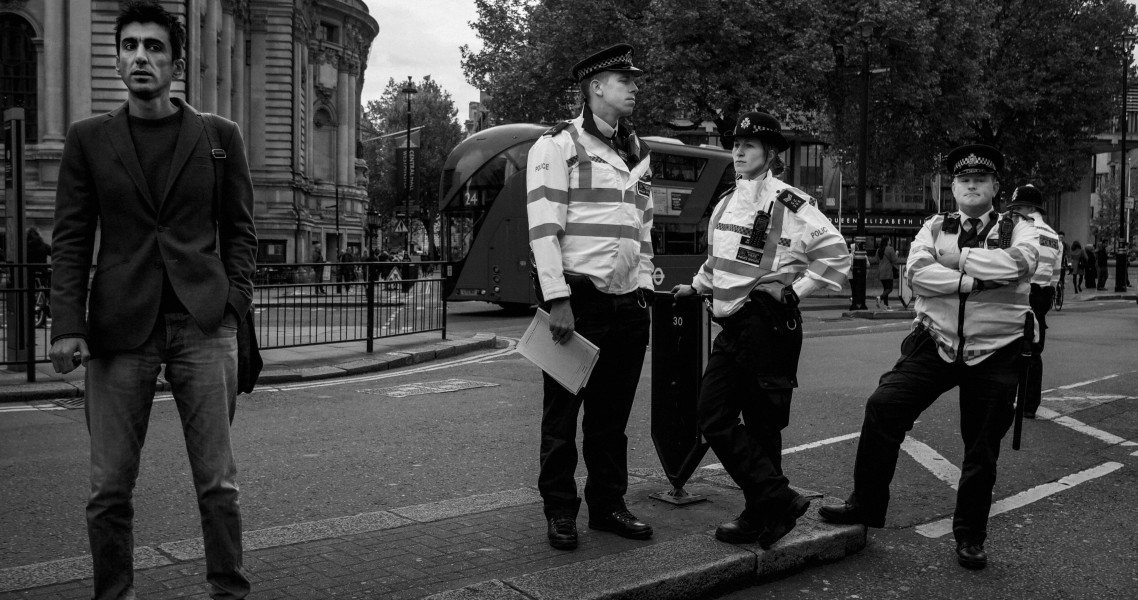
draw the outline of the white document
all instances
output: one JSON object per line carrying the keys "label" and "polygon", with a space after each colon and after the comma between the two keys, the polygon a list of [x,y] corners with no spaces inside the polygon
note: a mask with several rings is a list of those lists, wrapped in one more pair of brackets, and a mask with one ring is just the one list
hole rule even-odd
{"label": "white document", "polygon": [[599,356],[599,349],[593,343],[574,331],[569,340],[562,344],[553,341],[549,328],[549,314],[538,308],[533,320],[517,346],[518,352],[552,377],[574,395],[586,385]]}

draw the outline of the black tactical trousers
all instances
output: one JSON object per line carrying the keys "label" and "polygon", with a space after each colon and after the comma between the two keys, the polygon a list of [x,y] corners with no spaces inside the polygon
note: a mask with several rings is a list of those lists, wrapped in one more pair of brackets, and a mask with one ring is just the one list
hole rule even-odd
{"label": "black tactical trousers", "polygon": [[576,516],[580,504],[574,474],[577,465],[576,430],[578,416],[584,406],[582,450],[587,472],[584,494],[591,513],[605,512],[625,508],[623,497],[627,489],[627,440],[625,430],[642,370],[649,335],[650,315],[647,300],[639,291],[621,295],[600,293],[587,281],[569,280],[571,291],[570,303],[575,317],[575,330],[600,348],[599,358],[587,384],[575,396],[548,375],[544,374],[544,407],[541,425],[540,471],[538,485],[543,501],[546,516]]}
{"label": "black tactical trousers", "polygon": [[943,394],[956,386],[960,388],[960,423],[964,454],[953,522],[953,532],[957,541],[984,543],[1001,442],[1012,422],[1020,348],[1017,343],[1009,344],[974,366],[943,361],[931,336],[921,327],[905,338],[901,348],[902,355],[891,371],[882,376],[878,387],[867,402],[855,463],[855,485],[848,502],[859,507],[867,517],[867,525],[883,526],[889,499],[889,485],[893,477],[901,444],[921,413]]}
{"label": "black tactical trousers", "polygon": [[1029,302],[1039,327],[1039,341],[1032,344],[1031,370],[1028,376],[1026,401],[1024,405],[1025,413],[1034,414],[1040,406],[1041,402],[1043,363],[1041,355],[1044,349],[1047,326],[1046,316],[1051,307],[1054,296],[1054,288],[1049,286],[1042,286],[1032,283]]}
{"label": "black tactical trousers", "polygon": [[716,338],[703,376],[697,408],[700,430],[727,472],[743,491],[746,502],[745,514],[752,520],[761,521],[779,515],[797,497],[783,473],[781,461],[782,431],[789,423],[791,402],[802,338],[800,314],[796,308],[781,305],[760,291],[739,314],[718,321],[724,329]]}

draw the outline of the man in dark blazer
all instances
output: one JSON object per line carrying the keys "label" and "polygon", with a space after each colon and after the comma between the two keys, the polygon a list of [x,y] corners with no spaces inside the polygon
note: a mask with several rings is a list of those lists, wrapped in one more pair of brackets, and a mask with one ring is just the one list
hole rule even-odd
{"label": "man in dark blazer", "polygon": [[[213,598],[244,598],[251,588],[243,568],[236,468],[229,437],[237,390],[237,326],[250,309],[257,242],[253,219],[253,191],[241,134],[234,122],[200,114],[184,102],[170,97],[170,84],[184,73],[185,30],[178,19],[153,2],[127,2],[115,23],[116,67],[129,92],[126,103],[111,113],[76,122],[70,127],[61,162],[55,208],[52,346],[49,354],[56,372],[67,373],[81,363],[86,366],[86,414],[91,446],[91,492],[86,510],[97,599],[133,597],[132,495],[159,371],[163,363],[182,421],[203,528],[207,578]],[[97,268],[88,288],[92,258],[97,246]]]}

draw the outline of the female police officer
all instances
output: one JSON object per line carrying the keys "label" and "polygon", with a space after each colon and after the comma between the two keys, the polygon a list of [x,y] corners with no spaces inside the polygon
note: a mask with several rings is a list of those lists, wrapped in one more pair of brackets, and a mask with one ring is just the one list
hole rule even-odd
{"label": "female police officer", "polygon": [[760,543],[765,549],[788,533],[807,509],[810,501],[790,488],[781,468],[781,430],[788,424],[792,391],[797,385],[796,372],[802,341],[801,316],[797,306],[800,299],[823,287],[839,292],[848,277],[851,261],[844,239],[808,196],[774,177],[770,170],[779,153],[789,148],[777,120],[768,114],[753,112],[743,115],[734,131],[733,157],[738,180],[715,209],[710,220],[708,258],[689,285],[677,285],[672,291],[676,298],[711,292],[713,319],[724,328],[715,341],[704,375],[697,410],[701,431],[732,478],[742,488],[747,505],[739,518],[717,527],[716,538],[729,543]]}

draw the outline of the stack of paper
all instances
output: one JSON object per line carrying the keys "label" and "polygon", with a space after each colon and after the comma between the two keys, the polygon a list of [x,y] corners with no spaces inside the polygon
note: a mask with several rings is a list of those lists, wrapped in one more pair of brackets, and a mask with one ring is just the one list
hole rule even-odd
{"label": "stack of paper", "polygon": [[599,349],[586,338],[575,332],[571,336],[569,340],[561,344],[553,341],[549,328],[549,314],[539,309],[529,327],[520,340],[517,348],[519,353],[539,367],[574,395],[586,385],[599,356]]}

